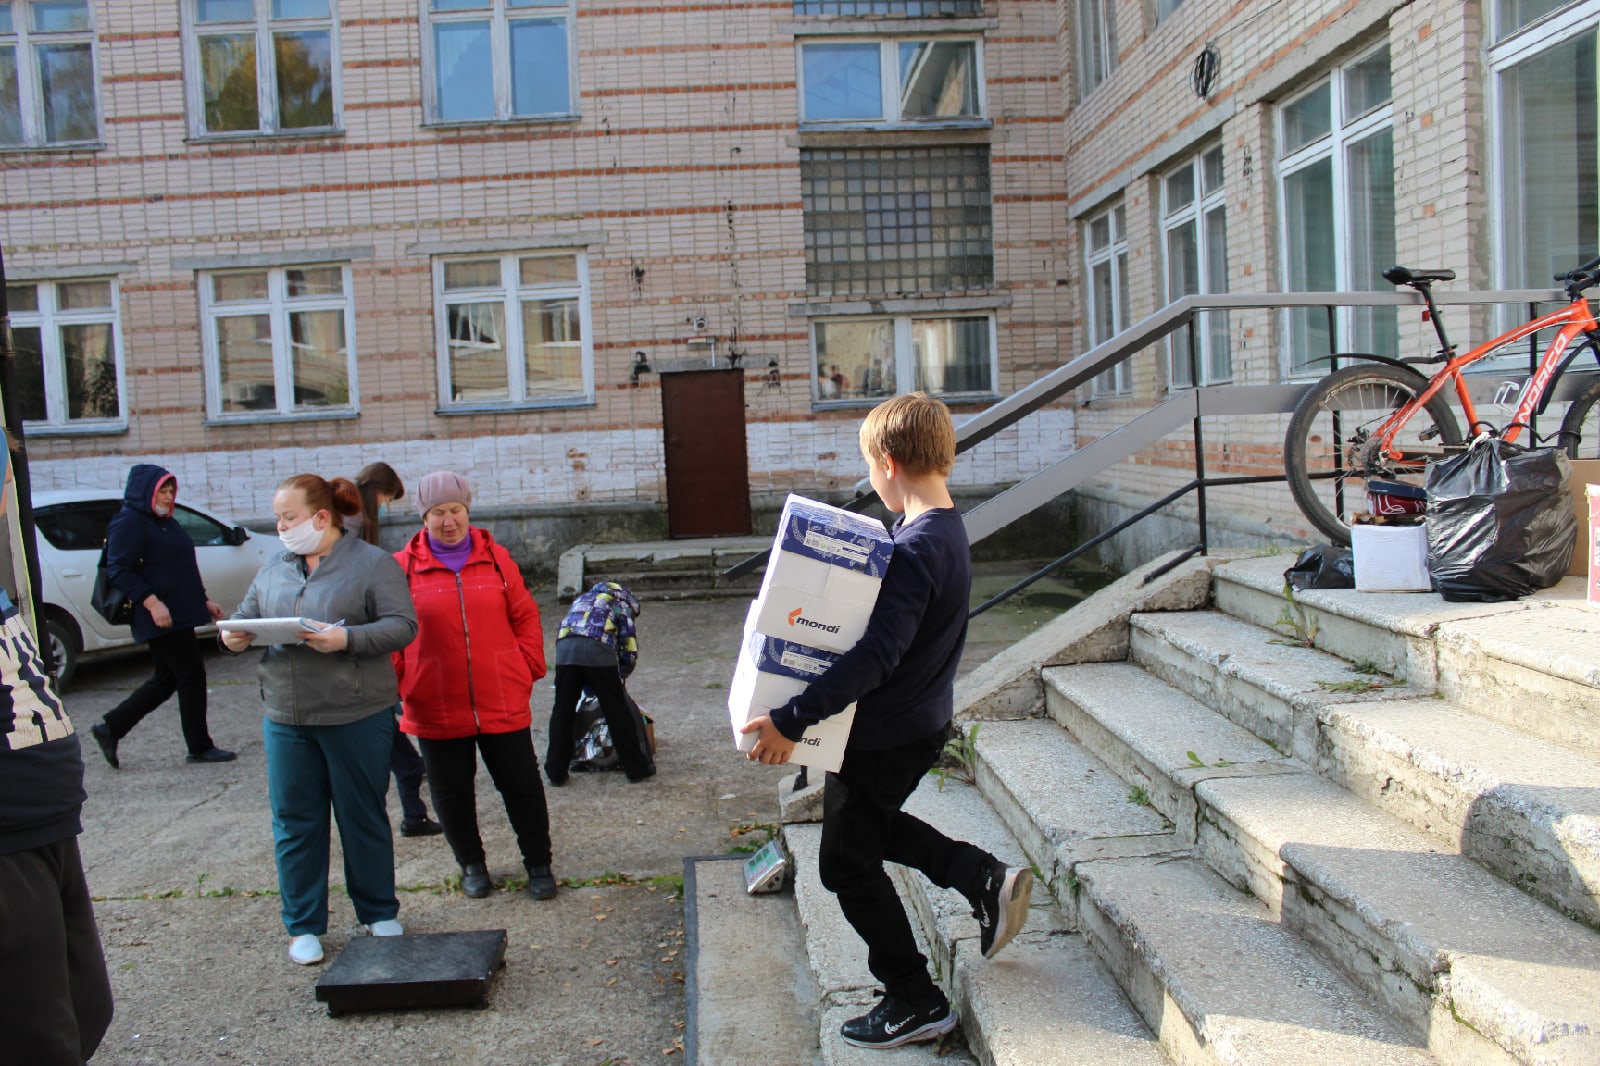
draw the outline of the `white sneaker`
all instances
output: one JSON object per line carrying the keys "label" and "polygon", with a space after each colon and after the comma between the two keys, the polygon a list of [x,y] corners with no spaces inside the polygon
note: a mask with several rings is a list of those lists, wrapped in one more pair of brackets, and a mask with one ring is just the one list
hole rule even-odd
{"label": "white sneaker", "polygon": [[381,937],[400,936],[404,934],[403,926],[396,920],[390,919],[370,923],[367,928],[371,936]]}
{"label": "white sneaker", "polygon": [[324,953],[318,936],[311,934],[304,934],[293,937],[289,950],[289,958],[295,963],[302,965],[311,965],[323,961]]}

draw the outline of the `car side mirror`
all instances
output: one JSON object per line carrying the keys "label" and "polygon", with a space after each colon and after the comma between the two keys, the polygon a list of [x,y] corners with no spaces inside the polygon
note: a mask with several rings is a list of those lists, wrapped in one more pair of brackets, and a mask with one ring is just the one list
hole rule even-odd
{"label": "car side mirror", "polygon": [[234,546],[243,545],[250,537],[249,531],[241,525],[236,525],[229,530],[228,543]]}

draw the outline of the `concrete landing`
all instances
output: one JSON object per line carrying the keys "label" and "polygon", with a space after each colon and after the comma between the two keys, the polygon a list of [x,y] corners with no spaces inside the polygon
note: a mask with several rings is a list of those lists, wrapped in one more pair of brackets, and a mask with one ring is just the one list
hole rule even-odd
{"label": "concrete landing", "polygon": [[686,1061],[691,1066],[744,1066],[757,1062],[779,1066],[819,1066],[819,994],[805,961],[807,955],[792,890],[750,897],[743,887],[743,855],[685,859],[684,863],[686,922],[689,950]]}

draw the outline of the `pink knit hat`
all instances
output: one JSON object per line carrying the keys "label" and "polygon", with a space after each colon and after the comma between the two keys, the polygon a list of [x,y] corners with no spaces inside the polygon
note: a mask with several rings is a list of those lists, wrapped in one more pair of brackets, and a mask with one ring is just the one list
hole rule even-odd
{"label": "pink knit hat", "polygon": [[419,514],[425,517],[431,509],[442,504],[456,502],[470,509],[472,494],[470,486],[461,475],[448,471],[435,471],[423,476],[417,485],[415,495]]}

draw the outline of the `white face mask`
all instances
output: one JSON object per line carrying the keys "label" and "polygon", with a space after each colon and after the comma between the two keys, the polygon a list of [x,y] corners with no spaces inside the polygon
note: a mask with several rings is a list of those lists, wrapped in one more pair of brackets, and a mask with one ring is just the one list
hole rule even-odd
{"label": "white face mask", "polygon": [[321,543],[323,536],[323,531],[316,529],[313,518],[307,518],[300,523],[279,533],[279,538],[284,547],[295,554],[304,556],[314,554]]}

